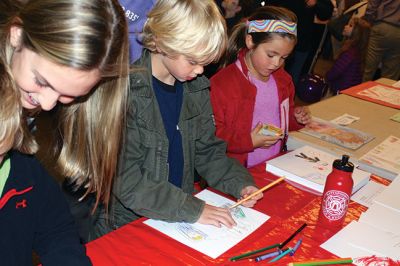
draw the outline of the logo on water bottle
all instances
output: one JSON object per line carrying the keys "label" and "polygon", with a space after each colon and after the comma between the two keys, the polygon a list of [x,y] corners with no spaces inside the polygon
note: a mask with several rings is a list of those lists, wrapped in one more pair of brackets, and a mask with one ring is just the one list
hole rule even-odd
{"label": "logo on water bottle", "polygon": [[328,218],[330,220],[338,220],[342,218],[346,213],[349,199],[349,196],[345,193],[341,191],[335,190],[329,190],[325,195],[323,199],[323,212],[324,216]]}

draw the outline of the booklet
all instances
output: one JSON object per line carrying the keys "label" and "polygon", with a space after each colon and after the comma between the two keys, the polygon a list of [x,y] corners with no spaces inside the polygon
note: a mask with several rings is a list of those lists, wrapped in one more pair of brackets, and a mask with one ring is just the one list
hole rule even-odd
{"label": "booklet", "polygon": [[303,128],[298,131],[300,132],[312,136],[331,143],[350,149],[356,150],[373,139],[375,138],[368,134],[358,130],[351,128],[343,126],[315,117],[313,117],[311,122]]}
{"label": "booklet", "polygon": [[[304,187],[309,188],[320,193],[322,193],[324,189],[326,179],[329,173],[331,173],[333,161],[342,157],[340,156],[336,156],[313,147],[307,145],[302,147],[268,161],[266,165],[266,170],[278,176],[285,176],[287,180],[292,181]],[[352,177],[354,182],[352,194],[368,183],[370,177],[370,173],[355,168]]]}
{"label": "booklet", "polygon": [[[251,208],[239,206],[231,209],[231,214],[237,225],[230,229],[223,226],[220,228],[210,225],[206,225],[198,223],[191,224],[182,222],[172,223],[151,219],[144,221],[145,224],[190,247],[215,259],[223,253],[238,243],[253,232],[271,217]],[[235,203],[235,202],[206,189],[195,195],[199,198],[211,205],[227,208]]]}

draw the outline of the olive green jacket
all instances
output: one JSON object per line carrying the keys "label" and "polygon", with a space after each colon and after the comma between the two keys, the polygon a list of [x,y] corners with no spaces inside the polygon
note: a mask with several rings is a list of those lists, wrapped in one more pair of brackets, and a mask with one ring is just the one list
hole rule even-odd
{"label": "olive green jacket", "polygon": [[[117,179],[114,186],[114,198],[110,208],[108,230],[106,224],[98,221],[97,234],[101,235],[109,231],[132,221],[141,216],[175,222],[183,221],[191,223],[197,221],[204,207],[205,203],[193,196],[195,169],[207,182],[209,186],[239,198],[241,190],[245,187],[254,184],[251,176],[246,169],[233,159],[226,157],[226,143],[214,136],[215,130],[209,96],[209,81],[204,77],[199,77],[192,81],[184,82],[183,102],[178,125],[182,138],[184,162],[182,189],[168,182],[168,139],[165,132],[162,118],[152,85],[151,66],[150,53],[145,51],[138,63],[143,67],[131,74],[130,104],[128,114],[126,135],[121,160],[120,175]],[[104,221],[105,217],[104,213],[99,218]]]}

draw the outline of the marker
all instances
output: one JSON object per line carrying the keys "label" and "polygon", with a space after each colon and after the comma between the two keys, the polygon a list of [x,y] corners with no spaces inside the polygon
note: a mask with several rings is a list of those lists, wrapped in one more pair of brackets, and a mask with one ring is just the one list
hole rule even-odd
{"label": "marker", "polygon": [[287,254],[291,252],[292,250],[292,248],[289,248],[283,252],[279,255],[274,258],[267,263],[269,263],[277,261],[283,257]]}
{"label": "marker", "polygon": [[292,256],[294,255],[297,250],[300,246],[302,242],[302,239],[299,239],[296,243],[289,255]]}
{"label": "marker", "polygon": [[290,237],[283,242],[281,244],[279,247],[281,249],[287,244],[298,234],[307,226],[307,223],[305,223],[295,231]]}
{"label": "marker", "polygon": [[276,248],[281,244],[276,244],[252,251],[236,256],[230,258],[231,261],[236,261],[247,257],[263,251],[269,250],[275,248]]}
{"label": "marker", "polygon": [[268,258],[274,257],[279,255],[286,251],[287,250],[289,249],[287,248],[283,250],[278,249],[280,250],[273,252],[271,252],[267,253],[256,258],[255,259],[256,262],[262,261]]}

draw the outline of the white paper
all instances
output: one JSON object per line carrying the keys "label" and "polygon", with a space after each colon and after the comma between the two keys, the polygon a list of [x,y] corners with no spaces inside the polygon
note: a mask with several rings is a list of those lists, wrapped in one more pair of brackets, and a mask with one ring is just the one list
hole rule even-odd
{"label": "white paper", "polygon": [[[269,216],[250,208],[239,206],[232,209],[232,216],[237,224],[232,230],[225,227],[219,228],[209,225],[205,225],[197,223],[192,224],[186,223],[170,223],[162,221],[150,219],[145,221],[144,223],[150,226],[176,240],[190,247],[215,259],[223,253],[238,243],[254,231],[271,217]],[[195,196],[214,206],[232,206],[235,202],[208,190],[203,190]]]}
{"label": "white paper", "polygon": [[358,221],[367,224],[385,231],[392,232],[396,234],[400,235],[400,213],[387,208],[382,206],[378,204],[373,204],[366,212],[362,213]]}
{"label": "white paper", "polygon": [[386,187],[384,191],[377,196],[374,200],[374,203],[379,204],[385,207],[393,210],[400,213],[400,175],[398,175],[391,183],[390,185]]}
{"label": "white paper", "polygon": [[369,181],[367,184],[358,191],[352,195],[351,200],[352,200],[358,203],[367,207],[369,207],[373,204],[373,200],[387,187],[384,185],[373,181]]}
{"label": "white paper", "polygon": [[353,123],[354,122],[359,120],[360,118],[361,117],[357,117],[346,113],[332,120],[331,121],[331,122],[339,125],[346,126]]}
{"label": "white paper", "polygon": [[345,227],[327,241],[321,245],[321,247],[334,254],[340,257],[355,257],[370,256],[374,255],[382,257],[389,257],[396,260],[400,259],[400,235],[381,230],[368,224],[355,221],[353,221]]}
{"label": "white paper", "polygon": [[368,164],[385,169],[391,172],[400,173],[400,138],[391,135],[382,142],[360,158],[360,160]]}

